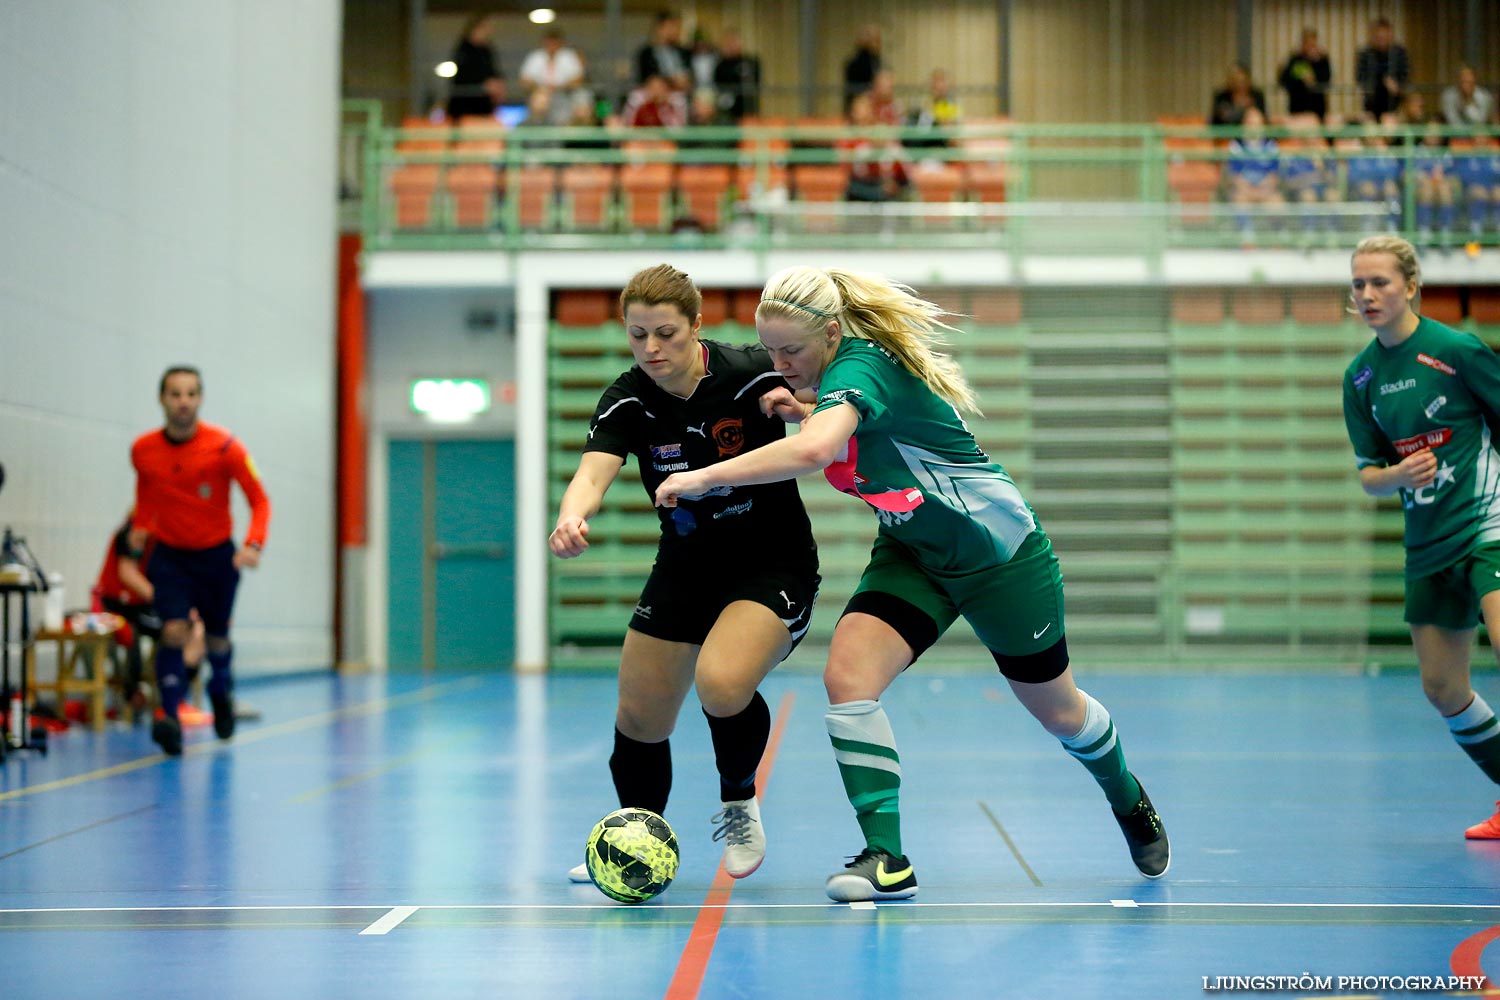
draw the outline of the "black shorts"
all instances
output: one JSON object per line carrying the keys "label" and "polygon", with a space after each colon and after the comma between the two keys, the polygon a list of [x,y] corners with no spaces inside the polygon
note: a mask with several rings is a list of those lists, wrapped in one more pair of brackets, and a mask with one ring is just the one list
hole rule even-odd
{"label": "black shorts", "polygon": [[158,615],[164,622],[189,619],[191,610],[197,609],[208,636],[227,637],[240,571],[232,564],[235,548],[232,542],[227,541],[217,546],[201,550],[178,549],[158,542],[146,566],[147,577],[155,588],[154,602]]}
{"label": "black shorts", "polygon": [[752,601],[771,609],[784,623],[794,639],[790,649],[795,649],[809,628],[820,581],[816,568],[777,567],[735,572],[732,561],[699,560],[685,565],[677,561],[655,564],[639,598],[628,627],[640,633],[666,641],[702,645],[724,609],[735,601]]}

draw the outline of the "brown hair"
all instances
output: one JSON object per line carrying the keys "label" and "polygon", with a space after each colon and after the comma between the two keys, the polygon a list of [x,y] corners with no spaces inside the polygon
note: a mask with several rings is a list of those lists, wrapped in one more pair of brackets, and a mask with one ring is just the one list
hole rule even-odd
{"label": "brown hair", "polygon": [[622,321],[629,304],[636,303],[651,306],[669,304],[678,308],[691,324],[702,312],[702,294],[690,277],[685,273],[667,264],[660,264],[635,273],[620,294],[620,314]]}
{"label": "brown hair", "polygon": [[199,392],[202,393],[203,381],[200,370],[196,367],[185,365],[174,365],[165,370],[159,382],[158,396],[164,394],[167,382],[172,375],[181,374],[193,375],[197,379]]}

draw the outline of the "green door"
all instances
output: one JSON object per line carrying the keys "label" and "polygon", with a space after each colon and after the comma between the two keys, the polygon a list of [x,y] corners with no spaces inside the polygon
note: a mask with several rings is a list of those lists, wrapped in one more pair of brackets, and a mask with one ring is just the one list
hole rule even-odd
{"label": "green door", "polygon": [[389,564],[388,661],[392,670],[463,670],[510,668],[514,654],[514,443],[509,440],[392,441],[389,446]]}

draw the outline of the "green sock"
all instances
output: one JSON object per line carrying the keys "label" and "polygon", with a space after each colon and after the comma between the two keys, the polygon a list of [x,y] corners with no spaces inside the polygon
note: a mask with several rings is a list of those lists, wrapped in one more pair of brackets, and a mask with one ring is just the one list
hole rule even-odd
{"label": "green sock", "polygon": [[841,777],[868,848],[885,852],[898,857],[902,855],[899,811],[900,763],[889,721],[879,701],[863,700],[831,705],[825,718]]}
{"label": "green sock", "polygon": [[1127,815],[1142,799],[1141,787],[1126,765],[1123,750],[1108,711],[1096,700],[1085,692],[1080,691],[1087,705],[1084,725],[1076,735],[1060,741],[1068,753],[1078,759],[1099,784],[1114,811],[1119,815]]}
{"label": "green sock", "polygon": [[1484,700],[1476,693],[1468,706],[1456,715],[1444,718],[1455,740],[1470,757],[1491,780],[1500,785],[1500,721]]}

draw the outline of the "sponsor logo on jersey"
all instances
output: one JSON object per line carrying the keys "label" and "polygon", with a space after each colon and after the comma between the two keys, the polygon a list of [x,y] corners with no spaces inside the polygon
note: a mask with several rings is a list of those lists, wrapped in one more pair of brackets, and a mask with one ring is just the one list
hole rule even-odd
{"label": "sponsor logo on jersey", "polygon": [[1387,395],[1397,393],[1416,386],[1416,381],[1413,377],[1393,383],[1385,383],[1380,386],[1380,395],[1384,396]]}
{"label": "sponsor logo on jersey", "polygon": [[1438,448],[1450,442],[1452,435],[1452,428],[1442,428],[1392,442],[1399,456],[1403,458],[1422,450]]}
{"label": "sponsor logo on jersey", "polygon": [[1425,353],[1419,353],[1416,358],[1418,362],[1439,371],[1451,376],[1456,374],[1456,369],[1442,361]]}
{"label": "sponsor logo on jersey", "polygon": [[1425,413],[1429,419],[1433,419],[1436,415],[1448,401],[1446,395],[1439,395],[1428,403],[1424,409]]}
{"label": "sponsor logo on jersey", "polygon": [[681,456],[681,443],[672,443],[674,444],[654,445],[650,446],[650,452],[653,458],[662,459],[677,458]]}
{"label": "sponsor logo on jersey", "polygon": [[690,468],[690,463],[685,462],[667,463],[651,463],[654,470],[661,472],[672,472],[685,471]]}
{"label": "sponsor logo on jersey", "polygon": [[1373,369],[1369,366],[1365,366],[1354,376],[1353,383],[1353,387],[1357,389],[1362,388],[1369,383],[1373,376]]}
{"label": "sponsor logo on jersey", "polygon": [[707,436],[704,429],[706,425],[706,422],[695,427],[690,425],[686,427],[687,432],[694,433],[706,438]]}
{"label": "sponsor logo on jersey", "polygon": [[851,398],[862,398],[862,391],[855,389],[841,389],[831,391],[822,395],[819,400],[820,404],[827,401],[846,402]]}
{"label": "sponsor logo on jersey", "polygon": [[717,521],[722,518],[746,513],[750,511],[753,505],[753,499],[739,504],[733,505],[713,514],[713,520]]}
{"label": "sponsor logo on jersey", "polygon": [[736,455],[743,449],[745,442],[743,427],[743,419],[738,417],[728,417],[720,420],[713,425],[711,436],[717,447],[719,456],[724,457]]}

